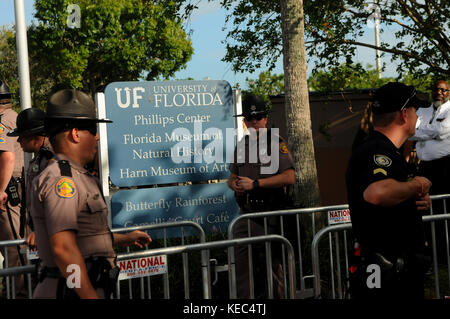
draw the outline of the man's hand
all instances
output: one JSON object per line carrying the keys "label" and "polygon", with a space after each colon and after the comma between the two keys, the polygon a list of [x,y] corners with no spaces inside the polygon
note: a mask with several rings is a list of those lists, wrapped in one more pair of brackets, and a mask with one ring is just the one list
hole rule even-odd
{"label": "man's hand", "polygon": [[114,233],[113,235],[114,239],[114,244],[122,246],[126,246],[135,245],[141,248],[152,241],[151,237],[145,232],[138,230],[125,234]]}
{"label": "man's hand", "polygon": [[417,183],[417,194],[416,198],[419,199],[423,197],[427,194],[428,194],[432,184],[430,180],[429,181],[426,177],[420,176],[415,176],[412,180],[416,185]]}
{"label": "man's hand", "polygon": [[151,242],[152,242],[152,240],[150,236],[145,232],[137,230],[128,234],[129,238],[129,245],[135,245],[141,248],[143,248],[143,246]]}
{"label": "man's hand", "polygon": [[426,195],[422,197],[417,199],[416,202],[417,210],[421,211],[428,210],[429,210],[431,206],[431,201],[430,196],[431,195],[427,194]]}
{"label": "man's hand", "polygon": [[26,239],[26,243],[30,248],[32,250],[36,250],[36,239],[35,232],[31,232]]}
{"label": "man's hand", "polygon": [[241,189],[245,190],[243,191],[251,190],[254,188],[253,184],[254,180],[247,177],[242,176],[238,176],[237,182],[237,186]]}
{"label": "man's hand", "polygon": [[231,172],[228,182],[229,187],[235,192],[239,193],[243,193],[245,190],[239,185],[239,181],[240,177],[232,173]]}

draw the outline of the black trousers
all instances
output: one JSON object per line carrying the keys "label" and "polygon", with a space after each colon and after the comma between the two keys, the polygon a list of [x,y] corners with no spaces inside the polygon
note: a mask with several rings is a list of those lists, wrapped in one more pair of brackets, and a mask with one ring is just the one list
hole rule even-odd
{"label": "black trousers", "polygon": [[378,285],[374,285],[376,273],[372,269],[368,269],[370,262],[357,265],[359,269],[354,273],[350,275],[350,290],[351,298],[360,300],[381,299],[386,300],[409,299],[419,300],[424,298],[424,266],[422,262],[412,261],[407,264],[406,268],[399,273],[391,270],[384,270],[380,267],[381,271],[377,274],[380,276]]}
{"label": "black trousers", "polygon": [[430,161],[421,161],[419,165],[419,169],[418,174],[427,178],[433,183],[430,190],[430,194],[434,195],[441,194],[450,194],[450,156]]}
{"label": "black trousers", "polygon": [[[431,161],[421,161],[419,167],[419,175],[426,177],[432,182],[430,193],[431,195],[446,194],[450,194],[450,156],[448,156],[443,158]],[[437,249],[438,261],[441,263],[446,263],[447,258],[446,249],[446,245],[445,226],[444,222],[435,222],[435,232]],[[447,213],[450,213],[450,199],[443,200],[434,200],[432,204],[433,208],[433,214],[444,214],[444,201],[446,201],[446,207]],[[431,247],[432,241],[431,224],[427,222],[424,226],[426,240],[427,254],[431,256]]]}

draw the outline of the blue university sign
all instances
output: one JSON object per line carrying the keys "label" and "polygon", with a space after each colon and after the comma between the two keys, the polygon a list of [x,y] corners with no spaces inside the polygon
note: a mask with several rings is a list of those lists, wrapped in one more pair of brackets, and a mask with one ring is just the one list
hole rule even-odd
{"label": "blue university sign", "polygon": [[[193,221],[201,225],[206,232],[226,232],[230,221],[238,216],[239,208],[235,200],[233,191],[229,189],[226,183],[219,183],[215,184],[199,184],[195,185],[123,190],[119,191],[113,195],[111,203],[112,213],[112,228],[139,226],[153,224],[160,224],[188,220]],[[173,237],[179,236],[181,230],[169,228],[167,235]],[[162,231],[150,231],[152,237],[162,237]],[[185,234],[199,235],[194,230],[185,228]]]}
{"label": "blue university sign", "polygon": [[[110,177],[114,185],[126,187],[189,181],[197,181],[229,178],[227,160],[232,154],[234,146],[233,100],[231,87],[227,81],[166,81],[164,82],[117,82],[109,84],[105,90],[106,116],[114,122],[107,125]],[[227,133],[229,137],[227,146],[226,140]]]}

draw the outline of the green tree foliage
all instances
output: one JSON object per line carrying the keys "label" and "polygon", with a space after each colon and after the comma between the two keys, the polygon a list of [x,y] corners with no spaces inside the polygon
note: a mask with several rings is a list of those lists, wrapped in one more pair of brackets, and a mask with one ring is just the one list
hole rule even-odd
{"label": "green tree foliage", "polygon": [[[312,0],[304,2],[306,46],[308,55],[315,58],[315,68],[321,69],[331,66],[338,66],[343,62],[350,66],[353,62],[357,46],[381,50],[383,54],[391,54],[391,60],[399,62],[397,69],[400,78],[408,72],[417,78],[431,73],[437,76],[449,76],[450,48],[449,30],[450,26],[450,2],[446,0],[429,0],[425,1],[405,0],[379,0],[377,5],[380,10],[381,32],[385,27],[394,30],[397,41],[387,42],[382,40],[379,47],[371,43],[361,42],[360,37],[366,32],[373,32],[366,27],[374,22],[374,3],[370,1],[356,0]],[[227,17],[228,36],[225,41],[227,50],[224,60],[232,63],[235,71],[252,71],[262,66],[268,66],[271,70],[282,53],[282,39],[279,1],[239,0],[222,0],[221,4],[231,12]]]}
{"label": "green tree foliage", "polygon": [[[391,81],[397,81],[397,79],[390,77],[385,77],[379,78],[377,71],[373,66],[369,64],[364,67],[360,64],[351,65],[349,66],[343,64],[339,66],[326,69],[317,70],[308,78],[309,90],[325,93],[341,91],[346,91],[377,88]],[[269,69],[260,73],[256,79],[246,78],[246,85],[250,88],[242,93],[253,92],[264,97],[267,102],[270,103],[269,97],[277,95],[284,94],[284,78],[283,74],[272,74]],[[406,84],[415,86],[419,91],[430,94],[432,85],[437,79],[430,74],[424,77],[416,78],[411,74],[407,74],[398,81]]]}
{"label": "green tree foliage", "polygon": [[[315,71],[308,79],[309,90],[326,93],[338,91],[375,88],[395,79],[386,77],[379,79],[377,72],[370,64],[365,68],[360,64],[352,65],[348,66],[343,64],[339,66]],[[268,102],[270,95],[275,95],[284,94],[284,78],[283,74],[272,74],[269,69],[260,73],[256,79],[246,78],[246,84],[249,88],[248,91],[253,92],[264,97]],[[408,76],[408,79],[413,80],[413,77]],[[247,92],[243,91],[244,95]]]}
{"label": "green tree foliage", "polygon": [[264,98],[264,99],[271,107],[271,102],[269,97],[277,95],[284,94],[284,74],[274,75],[268,70],[260,73],[257,79],[251,79],[246,76],[246,83],[248,87],[248,90],[243,90],[243,96],[249,92],[256,94]]}
{"label": "green tree foliage", "polygon": [[392,78],[379,78],[377,70],[370,65],[365,68],[360,64],[348,65],[342,64],[342,65],[330,67],[329,69],[316,71],[308,78],[310,90],[327,93],[327,92],[362,89],[377,88],[393,80]]}
{"label": "green tree foliage", "polygon": [[6,82],[9,87],[12,94],[13,105],[17,108],[19,100],[18,94],[19,90],[18,85],[18,68],[17,55],[15,49],[15,40],[14,31],[11,29],[3,26],[0,30],[0,79]]}
{"label": "green tree foliage", "polygon": [[308,79],[310,90],[324,93],[342,91],[377,88],[391,81],[398,81],[406,84],[415,86],[420,91],[430,94],[432,85],[437,78],[430,74],[417,78],[411,74],[405,74],[402,78],[398,79],[391,77],[385,77],[379,78],[377,70],[370,64],[364,67],[360,64],[349,65],[343,64],[338,66],[320,70],[314,72]]}
{"label": "green tree foliage", "polygon": [[74,16],[74,12],[67,9],[74,1],[70,0],[36,0],[35,5],[37,24],[30,27],[28,31],[30,52],[32,60],[39,63],[41,76],[53,79],[56,83],[84,89],[93,93],[100,87],[114,81],[133,81],[144,78],[148,80],[170,77],[178,70],[184,67],[191,57],[193,52],[191,41],[182,27],[181,20],[177,13],[180,5],[178,1],[162,0],[157,1],[139,0],[79,0],[75,2],[80,7],[80,27],[70,27],[67,20]]}
{"label": "green tree foliage", "polygon": [[[14,29],[7,27],[3,27],[0,31],[0,78],[8,84],[12,93],[12,98],[13,106],[16,111],[20,112],[19,80],[15,33]],[[29,59],[31,99],[32,99],[32,106],[44,109],[48,93],[54,84],[54,79],[50,77],[42,76],[39,60],[34,59]]]}

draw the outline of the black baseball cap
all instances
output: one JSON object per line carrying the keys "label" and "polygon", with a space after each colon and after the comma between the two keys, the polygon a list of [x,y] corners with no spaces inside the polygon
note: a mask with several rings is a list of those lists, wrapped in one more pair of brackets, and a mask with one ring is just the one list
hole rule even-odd
{"label": "black baseball cap", "polygon": [[417,109],[423,107],[427,107],[431,104],[418,92],[414,86],[409,86],[399,82],[390,82],[377,89],[375,92],[372,103],[372,112],[376,115],[400,111],[405,108],[414,107]]}

